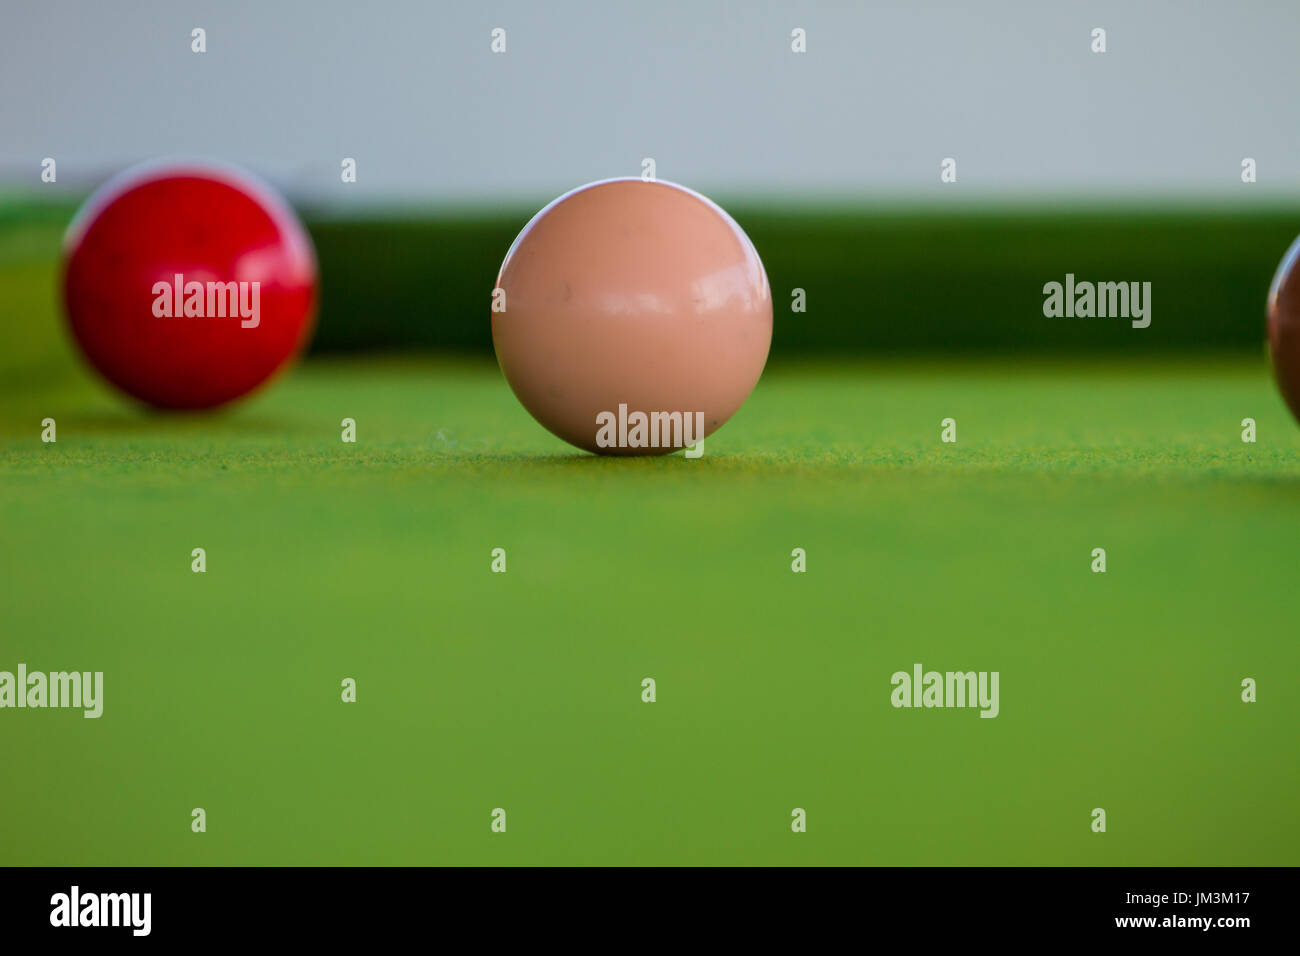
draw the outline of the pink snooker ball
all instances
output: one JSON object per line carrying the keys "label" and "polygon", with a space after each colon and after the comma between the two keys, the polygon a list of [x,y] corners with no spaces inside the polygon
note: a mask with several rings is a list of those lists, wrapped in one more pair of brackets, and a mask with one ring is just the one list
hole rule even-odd
{"label": "pink snooker ball", "polygon": [[628,178],[596,182],[568,192],[537,213],[516,238],[502,264],[493,297],[492,334],[498,360],[511,389],[536,420],[566,442],[595,453],[621,455],[665,454],[713,433],[738,410],[757,383],[769,353],[774,315],[766,272],[752,243],[732,217],[702,195],[676,184]]}

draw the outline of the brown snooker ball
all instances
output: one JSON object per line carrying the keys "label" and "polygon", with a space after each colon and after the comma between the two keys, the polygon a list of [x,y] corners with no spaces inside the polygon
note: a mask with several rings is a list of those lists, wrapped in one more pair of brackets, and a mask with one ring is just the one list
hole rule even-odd
{"label": "brown snooker ball", "polygon": [[1271,358],[1277,384],[1287,405],[1300,422],[1300,263],[1300,239],[1296,239],[1281,261],[1271,286],[1268,299],[1268,335]]}

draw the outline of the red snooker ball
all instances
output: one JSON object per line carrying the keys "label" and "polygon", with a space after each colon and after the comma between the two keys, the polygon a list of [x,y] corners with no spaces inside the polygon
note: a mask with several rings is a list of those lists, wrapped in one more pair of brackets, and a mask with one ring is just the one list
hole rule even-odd
{"label": "red snooker ball", "polygon": [[162,409],[202,409],[219,405],[248,394],[290,361],[308,341],[314,323],[318,291],[317,263],[310,239],[291,209],[267,186],[238,170],[201,163],[170,163],[139,166],[108,182],[86,201],[69,228],[64,243],[63,295],[70,328],[85,357],[109,382],[135,398]]}

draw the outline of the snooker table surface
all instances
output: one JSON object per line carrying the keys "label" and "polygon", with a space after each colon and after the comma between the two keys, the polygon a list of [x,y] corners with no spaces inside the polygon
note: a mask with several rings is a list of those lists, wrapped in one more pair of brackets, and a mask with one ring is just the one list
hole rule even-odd
{"label": "snooker table surface", "polygon": [[[1300,525],[1300,431],[1277,395],[1264,356],[774,359],[746,406],[707,443],[704,458],[603,459],[574,451],[531,421],[490,359],[369,356],[311,358],[249,401],[217,414],[189,417],[144,413],[84,376],[33,377],[0,391],[0,669],[105,671],[104,715],[14,709],[1,718],[0,864],[874,864],[1293,865],[1300,863],[1297,548]],[[979,720],[975,709],[898,710],[890,705],[891,673],[925,668],[1001,672],[1000,715]],[[41,444],[39,421],[57,419],[58,443]],[[956,419],[958,443],[940,443],[940,420]],[[1092,808],[1107,809],[1105,837],[1089,830]],[[807,834],[789,832],[794,807],[807,809]],[[791,549],[806,548],[808,572],[791,573]],[[1245,677],[1259,680],[1257,704],[1239,699]],[[506,808],[508,834],[490,832],[490,813]],[[489,572],[495,547],[507,549],[508,573]],[[192,548],[206,548],[207,573],[190,572]],[[340,442],[342,418],[357,420],[357,443]],[[193,807],[206,809],[207,834],[190,832]],[[1090,572],[1094,547],[1107,549],[1107,573]],[[1242,443],[1242,418],[1257,420],[1258,442]],[[357,680],[357,703],[340,702],[344,677]],[[641,703],[644,677],[657,680],[657,702]]]}

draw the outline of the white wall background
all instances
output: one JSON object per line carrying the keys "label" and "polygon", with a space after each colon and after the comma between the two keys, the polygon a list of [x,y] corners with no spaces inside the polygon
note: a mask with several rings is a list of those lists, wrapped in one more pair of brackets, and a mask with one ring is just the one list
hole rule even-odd
{"label": "white wall background", "polygon": [[[1300,3],[1293,0],[1073,2],[738,2],[663,0],[652,2],[400,2],[396,0],[149,3],[137,0],[6,1],[0,16],[0,181],[34,183],[45,155],[59,161],[60,183],[90,183],[127,163],[168,154],[206,155],[245,164],[300,195],[345,201],[538,200],[594,178],[639,173],[642,156],[656,157],[659,175],[715,193],[853,196],[882,200],[936,191],[940,159],[956,156],[962,196],[1211,196],[1300,194]],[[359,160],[359,183],[344,188],[337,175],[343,155]],[[1258,159],[1260,182],[1243,188],[1239,176],[1242,156]],[[796,25],[808,31],[808,53],[791,54],[788,35]],[[1099,25],[1108,32],[1109,53],[1090,53],[1090,30]],[[507,29],[508,53],[492,55],[489,32],[498,25]],[[190,53],[190,29],[207,29],[208,53]]]}

